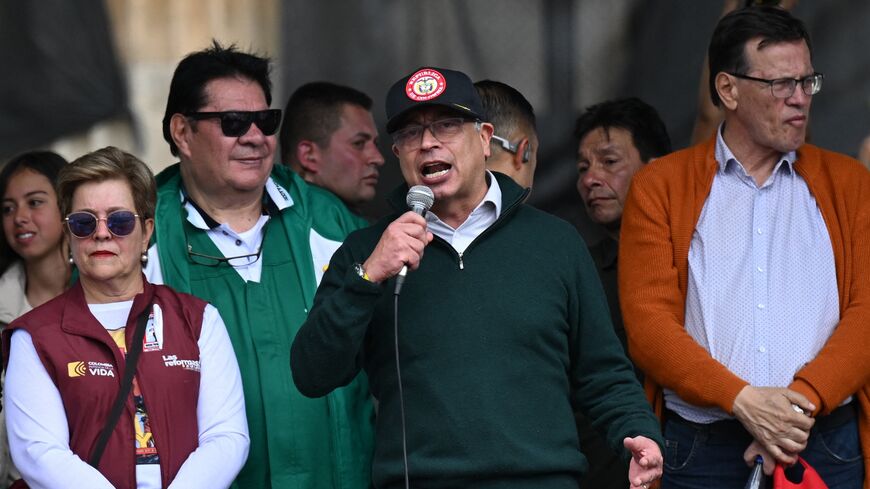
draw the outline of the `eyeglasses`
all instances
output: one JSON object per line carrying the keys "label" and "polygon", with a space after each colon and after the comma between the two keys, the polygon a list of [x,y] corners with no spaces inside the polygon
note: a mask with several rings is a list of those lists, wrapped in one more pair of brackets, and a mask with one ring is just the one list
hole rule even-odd
{"label": "eyeglasses", "polygon": [[[428,129],[437,140],[441,142],[448,142],[461,133],[464,122],[472,122],[472,120],[460,117],[447,118],[434,121],[428,124],[410,124],[401,129],[396,131],[391,135],[394,143],[400,150],[405,151],[415,150],[420,147],[424,131]],[[480,121],[473,121],[478,131],[480,126]]]}
{"label": "eyeglasses", "polygon": [[267,223],[262,226],[262,235],[260,245],[255,253],[251,253],[247,254],[229,257],[219,256],[214,256],[193,251],[192,246],[189,242],[187,232],[185,231],[186,246],[188,255],[191,261],[197,264],[212,267],[216,267],[222,263],[226,263],[230,266],[235,267],[241,267],[253,264],[261,257],[262,251],[266,236],[266,230],[269,224]]}
{"label": "eyeglasses", "polygon": [[276,133],[281,121],[281,109],[268,109],[259,111],[235,111],[213,112],[191,112],[184,114],[187,117],[197,120],[216,118],[220,118],[221,128],[224,136],[229,137],[240,137],[247,133],[252,123],[256,125],[264,135],[272,135]]}
{"label": "eyeglasses", "polygon": [[87,238],[91,236],[96,232],[97,226],[99,221],[105,221],[108,229],[115,237],[124,237],[130,235],[134,230],[139,215],[127,210],[118,210],[110,213],[105,218],[99,218],[90,212],[82,211],[69,214],[65,219],[65,221],[71,233],[78,238]]}
{"label": "eyeglasses", "polygon": [[741,74],[733,73],[728,73],[732,76],[743,79],[765,83],[770,86],[771,92],[774,97],[783,99],[791,97],[794,93],[797,85],[800,84],[804,93],[809,96],[817,94],[821,89],[824,75],[817,72],[813,74],[802,78],[795,79],[791,78],[767,79],[759,78]]}

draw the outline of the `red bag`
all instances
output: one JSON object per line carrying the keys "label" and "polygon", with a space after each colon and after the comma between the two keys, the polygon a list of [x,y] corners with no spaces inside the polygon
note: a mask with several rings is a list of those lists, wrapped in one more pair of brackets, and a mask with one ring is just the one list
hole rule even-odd
{"label": "red bag", "polygon": [[798,462],[803,466],[803,476],[801,481],[797,483],[791,482],[786,476],[785,470],[781,464],[776,465],[773,476],[773,489],[828,489],[828,487],[824,482],[816,471],[802,458],[798,456]]}

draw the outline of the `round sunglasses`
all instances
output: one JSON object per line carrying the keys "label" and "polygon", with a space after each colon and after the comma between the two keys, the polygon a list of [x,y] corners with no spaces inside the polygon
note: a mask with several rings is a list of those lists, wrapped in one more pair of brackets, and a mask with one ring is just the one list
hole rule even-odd
{"label": "round sunglasses", "polygon": [[99,218],[95,215],[87,211],[73,212],[64,219],[71,233],[78,238],[87,238],[91,236],[96,232],[97,226],[99,221],[105,221],[108,229],[115,237],[122,237],[130,235],[135,229],[136,221],[139,217],[139,215],[127,210],[119,210],[109,213],[105,218]]}

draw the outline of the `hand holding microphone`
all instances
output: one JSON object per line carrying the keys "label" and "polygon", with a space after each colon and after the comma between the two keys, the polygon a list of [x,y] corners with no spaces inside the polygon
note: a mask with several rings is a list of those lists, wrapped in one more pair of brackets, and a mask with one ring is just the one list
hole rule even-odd
{"label": "hand holding microphone", "polygon": [[401,289],[401,285],[408,270],[413,270],[418,267],[425,247],[433,238],[432,233],[428,232],[424,217],[425,213],[434,204],[434,195],[428,187],[418,185],[411,188],[407,195],[406,202],[412,210],[403,214],[389,225],[384,232],[374,250],[363,265],[366,273],[371,281],[380,282],[398,274],[397,291]]}

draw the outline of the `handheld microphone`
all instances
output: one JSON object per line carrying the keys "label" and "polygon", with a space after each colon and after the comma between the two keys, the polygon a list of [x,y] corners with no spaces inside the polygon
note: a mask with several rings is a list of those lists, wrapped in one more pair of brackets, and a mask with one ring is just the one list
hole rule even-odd
{"label": "handheld microphone", "polygon": [[[424,216],[429,209],[433,206],[435,197],[431,189],[422,185],[417,185],[410,188],[406,197],[406,203],[411,210],[419,215]],[[404,265],[397,276],[394,295],[399,295],[406,276],[408,271],[407,265]]]}

